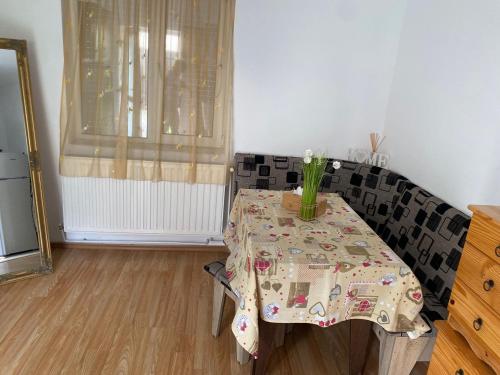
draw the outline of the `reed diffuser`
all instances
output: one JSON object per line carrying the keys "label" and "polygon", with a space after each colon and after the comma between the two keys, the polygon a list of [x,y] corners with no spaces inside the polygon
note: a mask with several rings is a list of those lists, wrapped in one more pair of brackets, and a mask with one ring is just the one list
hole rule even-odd
{"label": "reed diffuser", "polygon": [[374,132],[376,133],[370,133],[370,141],[372,153],[377,153],[381,145],[385,139],[385,137],[381,137],[378,133]]}
{"label": "reed diffuser", "polygon": [[[319,187],[324,174],[328,159],[323,156],[325,155],[316,155],[310,150],[306,150],[304,155],[303,168],[303,186],[301,204],[298,217],[303,220],[310,221],[316,217],[316,211],[317,205],[316,200]],[[340,162],[336,161],[332,163],[332,167],[336,169],[340,168]]]}

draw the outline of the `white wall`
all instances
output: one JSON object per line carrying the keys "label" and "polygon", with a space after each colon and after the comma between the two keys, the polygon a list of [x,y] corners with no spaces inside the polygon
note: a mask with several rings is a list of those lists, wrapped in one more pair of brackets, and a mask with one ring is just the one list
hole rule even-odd
{"label": "white wall", "polygon": [[310,3],[299,0],[237,0],[235,35],[235,129],[234,144],[236,152],[257,152],[290,155],[302,155],[305,148],[316,148],[336,157],[346,158],[348,147],[357,146],[368,147],[370,131],[382,132],[389,91],[396,57],[401,25],[407,1],[397,0],[363,1],[359,0],[316,0]]}
{"label": "white wall", "polygon": [[19,39],[26,39],[28,43],[28,51],[32,83],[34,112],[43,173],[51,240],[60,240],[57,225],[62,222],[62,206],[60,196],[60,183],[58,173],[59,141],[59,116],[61,83],[63,64],[60,0],[45,0],[41,1],[25,0],[1,0],[0,15],[0,37]]}
{"label": "white wall", "polygon": [[[345,157],[349,146],[368,146],[368,132],[386,129],[388,149],[391,153],[393,167],[434,193],[463,209],[468,202],[499,202],[493,186],[499,186],[499,157],[493,152],[499,143],[500,97],[499,22],[499,3],[495,0],[470,1],[462,0],[410,0],[405,16],[406,0],[319,0],[309,3],[297,0],[237,0],[235,35],[235,151],[301,155],[304,148],[317,147],[337,157]],[[63,63],[60,0],[1,0],[0,37],[28,39],[35,114],[42,161],[50,229],[53,241],[59,239],[57,225],[62,222],[58,161],[59,151],[59,106]]]}
{"label": "white wall", "polygon": [[[316,0],[313,7],[298,0],[238,0],[235,31],[235,151],[276,153],[301,155],[304,149],[315,146],[338,157],[345,157],[349,146],[367,145],[369,132],[382,129],[405,2],[400,0],[386,0],[375,2],[356,0]],[[59,240],[57,225],[62,222],[60,191],[61,182],[58,173],[59,141],[59,105],[63,63],[60,0],[3,0],[0,15],[0,36],[28,40],[33,88],[34,107],[42,160],[51,239]]]}
{"label": "white wall", "polygon": [[387,113],[385,146],[391,155],[391,168],[405,175],[416,183],[464,211],[468,203],[500,204],[500,60],[500,2],[496,0],[471,1],[467,0],[409,0],[401,36],[399,51]]}

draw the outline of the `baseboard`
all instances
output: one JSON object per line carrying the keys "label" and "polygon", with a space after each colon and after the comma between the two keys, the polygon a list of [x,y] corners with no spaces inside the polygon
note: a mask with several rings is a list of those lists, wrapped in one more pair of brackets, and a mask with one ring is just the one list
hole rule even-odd
{"label": "baseboard", "polygon": [[151,231],[128,232],[108,231],[73,231],[65,229],[63,233],[63,242],[100,243],[133,244],[186,245],[223,245],[223,235],[220,233],[199,233],[195,234],[173,233],[168,234]]}
{"label": "baseboard", "polygon": [[228,252],[228,248],[223,245],[201,245],[197,244],[191,245],[188,244],[184,245],[159,243],[137,244],[107,243],[100,243],[94,242],[90,243],[86,242],[51,242],[52,249],[90,250],[120,250],[143,251],[158,251],[181,252]]}

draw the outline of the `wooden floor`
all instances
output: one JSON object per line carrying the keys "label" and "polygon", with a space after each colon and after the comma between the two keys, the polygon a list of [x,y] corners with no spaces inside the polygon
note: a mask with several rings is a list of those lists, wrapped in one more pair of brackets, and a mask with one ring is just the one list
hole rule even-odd
{"label": "wooden floor", "polygon": [[[250,374],[251,365],[239,366],[235,359],[235,341],[229,328],[234,306],[229,299],[225,309],[222,334],[218,339],[211,336],[212,285],[209,276],[201,270],[205,263],[224,256],[224,253],[112,250],[65,250],[54,251],[55,274],[0,286],[0,374],[190,374]],[[344,324],[327,329],[297,324],[292,333],[286,337],[286,345],[274,352],[269,369],[269,374],[343,374],[347,372],[346,354],[348,331]],[[377,374],[378,341],[374,337],[366,374]]]}

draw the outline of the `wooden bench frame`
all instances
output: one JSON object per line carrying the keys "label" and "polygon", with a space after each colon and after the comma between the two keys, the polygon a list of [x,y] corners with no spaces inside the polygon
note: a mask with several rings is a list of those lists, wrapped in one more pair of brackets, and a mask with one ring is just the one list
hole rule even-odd
{"label": "wooden bench frame", "polygon": [[402,332],[387,332],[379,324],[373,323],[373,330],[379,341],[379,375],[409,375],[417,361],[429,362],[436,339],[436,330],[431,322],[424,318],[432,330],[415,339],[410,339],[406,333]]}

